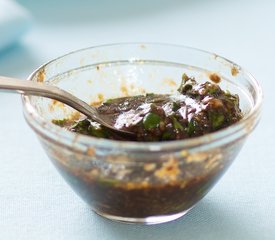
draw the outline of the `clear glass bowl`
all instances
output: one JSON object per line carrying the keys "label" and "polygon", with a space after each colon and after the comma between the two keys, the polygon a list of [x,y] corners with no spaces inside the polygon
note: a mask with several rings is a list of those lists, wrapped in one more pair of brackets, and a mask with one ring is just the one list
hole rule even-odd
{"label": "clear glass bowl", "polygon": [[109,219],[131,223],[153,224],[170,221],[182,216],[205,196],[230,165],[240,150],[246,138],[256,126],[259,120],[262,100],[262,91],[255,79],[238,65],[215,54],[187,47],[163,44],[132,43],[134,44],[118,44],[95,47],[76,51],[56,59],[40,67],[30,76],[28,80],[56,85],[74,94],[83,100],[93,104],[109,98],[148,93],[174,93],[180,83],[183,72],[196,78],[199,82],[208,80],[209,74],[216,73],[222,78],[221,87],[239,95],[244,118],[239,122],[225,129],[199,137],[190,139],[165,142],[124,142],[90,137],[67,131],[51,123],[51,119],[62,119],[74,114],[74,110],[50,99],[32,96],[23,96],[24,114],[27,121],[37,135],[46,152],[61,174],[78,195],[91,206],[95,212]]}

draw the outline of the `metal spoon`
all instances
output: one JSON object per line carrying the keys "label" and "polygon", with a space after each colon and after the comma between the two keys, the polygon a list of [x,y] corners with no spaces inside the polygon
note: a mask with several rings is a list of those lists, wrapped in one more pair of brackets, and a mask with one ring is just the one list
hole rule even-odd
{"label": "metal spoon", "polygon": [[133,137],[134,133],[123,130],[117,129],[112,126],[103,120],[103,116],[99,113],[95,107],[91,106],[68,92],[59,88],[55,86],[45,84],[31,81],[26,81],[8,77],[0,76],[0,89],[7,90],[10,92],[16,92],[20,94],[40,96],[57,100],[71,107],[85,115],[91,119],[99,123],[105,127],[121,135],[127,135]]}

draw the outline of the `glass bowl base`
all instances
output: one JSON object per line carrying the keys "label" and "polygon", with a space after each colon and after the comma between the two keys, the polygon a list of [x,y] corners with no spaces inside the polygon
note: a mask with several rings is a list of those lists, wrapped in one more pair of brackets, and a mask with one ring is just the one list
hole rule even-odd
{"label": "glass bowl base", "polygon": [[95,213],[103,217],[113,221],[130,224],[134,224],[151,225],[164,223],[172,221],[177,219],[185,215],[191,208],[188,209],[182,212],[170,215],[166,215],[154,216],[143,218],[137,218],[125,217],[109,215],[99,211],[93,210]]}

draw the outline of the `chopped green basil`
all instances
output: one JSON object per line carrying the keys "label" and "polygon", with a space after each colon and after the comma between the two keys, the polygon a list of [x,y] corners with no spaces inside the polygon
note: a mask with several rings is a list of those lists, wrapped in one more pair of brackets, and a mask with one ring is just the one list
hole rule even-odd
{"label": "chopped green basil", "polygon": [[154,113],[148,113],[143,119],[143,124],[145,129],[148,130],[153,128],[157,128],[159,125],[161,120],[160,116]]}

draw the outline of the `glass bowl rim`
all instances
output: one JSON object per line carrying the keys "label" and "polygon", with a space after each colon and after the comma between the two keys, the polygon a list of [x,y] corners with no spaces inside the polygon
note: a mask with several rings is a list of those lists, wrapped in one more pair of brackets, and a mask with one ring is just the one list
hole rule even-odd
{"label": "glass bowl rim", "polygon": [[256,92],[257,97],[254,104],[248,114],[238,122],[230,126],[220,130],[197,137],[180,140],[157,142],[144,142],[122,141],[99,138],[71,132],[53,124],[51,122],[47,121],[40,116],[31,103],[30,96],[22,94],[23,109],[25,118],[34,131],[52,141],[65,147],[73,148],[77,146],[94,147],[110,148],[137,151],[148,151],[152,152],[159,151],[169,151],[175,149],[187,149],[219,142],[219,141],[235,134],[237,136],[240,131],[245,129],[250,120],[259,115],[261,108],[263,97],[262,89],[256,79],[246,70],[234,62],[215,53],[188,46],[166,43],[144,42],[127,42],[123,43],[116,43],[99,45],[75,50],[51,60],[40,66],[30,74],[27,80],[31,82],[35,75],[48,65],[68,56],[77,53],[84,52],[91,49],[100,48],[132,45],[130,46],[145,45],[150,45],[166,47],[173,47],[190,50],[195,52],[208,54],[209,55],[214,55],[226,62],[235,66],[240,69],[249,81],[258,88],[253,88]]}

